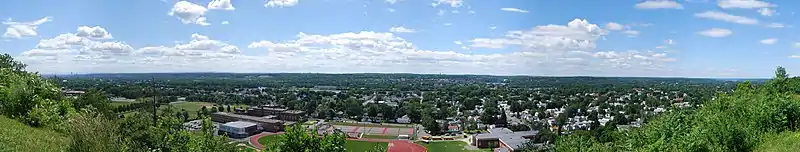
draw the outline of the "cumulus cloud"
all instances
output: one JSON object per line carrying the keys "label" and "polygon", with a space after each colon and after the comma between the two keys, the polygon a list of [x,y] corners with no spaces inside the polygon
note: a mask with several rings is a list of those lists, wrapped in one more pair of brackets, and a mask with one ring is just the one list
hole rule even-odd
{"label": "cumulus cloud", "polygon": [[403,1],[404,0],[385,0],[385,2],[391,4],[395,4],[395,3]]}
{"label": "cumulus cloud", "polygon": [[718,37],[716,38],[722,37],[726,37],[732,34],[733,33],[731,30],[720,28],[712,28],[710,29],[698,32],[698,34],[710,37]]}
{"label": "cumulus cloud", "polygon": [[778,41],[777,40],[776,38],[767,38],[769,39],[764,39],[759,41],[760,43],[765,44],[772,45],[770,44],[774,44]]}
{"label": "cumulus cloud", "polygon": [[630,37],[635,37],[639,35],[640,33],[640,31],[632,30],[627,30],[623,32],[625,34],[629,36]]}
{"label": "cumulus cloud", "polygon": [[390,28],[390,30],[388,31],[395,33],[412,33],[417,32],[413,29],[411,29],[400,26],[401,27],[394,27]]}
{"label": "cumulus cloud", "polygon": [[235,10],[231,2],[231,0],[213,0],[208,4],[207,8],[213,10]]}
{"label": "cumulus cloud", "polygon": [[683,9],[683,6],[675,1],[671,0],[646,0],[646,1],[636,4],[634,7],[638,9]]}
{"label": "cumulus cloud", "polygon": [[113,38],[111,34],[110,34],[103,28],[99,26],[90,27],[84,26],[80,26],[82,27],[78,27],[77,32],[74,34],[77,36],[90,38],[97,39],[111,39]]}
{"label": "cumulus cloud", "polygon": [[10,19],[7,21],[2,22],[2,24],[7,25],[8,25],[6,31],[2,36],[2,37],[7,38],[13,38],[17,39],[25,37],[31,37],[38,36],[38,32],[36,31],[38,26],[44,23],[52,21],[53,20],[49,17],[45,17],[43,18],[35,21],[27,22],[14,22]]}
{"label": "cumulus cloud", "polygon": [[226,25],[230,23],[227,21],[223,21],[219,24]]}
{"label": "cumulus cloud", "polygon": [[785,26],[783,24],[779,23],[771,23],[764,25],[765,27],[770,28],[784,28]]}
{"label": "cumulus cloud", "polygon": [[263,6],[268,7],[281,7],[279,8],[286,7],[291,7],[297,5],[299,0],[267,0],[267,3]]}
{"label": "cumulus cloud", "polygon": [[527,13],[530,11],[520,9],[518,8],[501,8],[502,11],[517,12],[523,13]]}
{"label": "cumulus cloud", "polygon": [[122,42],[103,42],[99,40],[67,34],[40,42],[42,47],[25,52],[29,56],[21,58],[34,70],[49,72],[298,72],[349,73],[353,72],[408,73],[486,74],[507,75],[513,74],[540,75],[621,75],[662,74],[669,68],[669,63],[677,60],[666,53],[642,50],[620,51],[598,51],[594,46],[606,32],[603,28],[582,19],[575,19],[566,24],[536,26],[529,29],[508,31],[503,36],[476,38],[470,41],[455,41],[456,44],[463,44],[461,49],[480,49],[484,51],[491,51],[495,48],[507,48],[503,51],[476,54],[451,50],[437,50],[421,49],[405,39],[391,32],[362,31],[332,34],[314,34],[298,33],[295,39],[276,41],[254,41],[247,46],[249,53],[242,53],[237,46],[199,34],[192,34],[188,42],[180,43],[173,46],[165,45],[146,46],[139,48],[135,48]]}
{"label": "cumulus cloud", "polygon": [[524,43],[527,48],[560,49],[576,49],[580,50],[585,49],[593,49],[595,46],[595,41],[601,36],[606,34],[606,32],[598,26],[594,24],[590,24],[588,21],[580,19],[575,19],[567,24],[566,26],[560,25],[547,25],[534,27],[533,29],[522,31],[511,31],[507,33],[505,38],[494,38],[490,39],[484,38],[477,38],[472,40],[472,48],[503,48],[507,45],[519,45]]}
{"label": "cumulus cloud", "polygon": [[777,13],[776,12],[776,11],[773,10],[769,8],[762,8],[757,11],[763,16],[772,16]]}
{"label": "cumulus cloud", "polygon": [[750,9],[759,8],[776,7],[777,5],[762,1],[756,0],[719,0],[718,2],[718,6],[725,9],[735,8]]}
{"label": "cumulus cloud", "polygon": [[205,12],[208,10],[204,7],[187,1],[179,1],[173,5],[173,7],[168,14],[168,15],[177,17],[182,23],[187,24],[197,24],[203,26],[211,25],[206,21]]}
{"label": "cumulus cloud", "polygon": [[461,7],[463,4],[463,0],[434,0],[434,3],[430,4],[435,7],[443,4],[448,5],[452,7]]}
{"label": "cumulus cloud", "polygon": [[710,19],[717,20],[734,23],[741,24],[758,24],[758,20],[750,18],[739,16],[731,15],[726,13],[714,11],[706,11],[708,12],[699,13],[695,14],[696,17]]}
{"label": "cumulus cloud", "polygon": [[625,27],[622,25],[614,22],[610,22],[605,25],[606,30],[607,29],[610,30],[619,31],[617,30],[621,30]]}
{"label": "cumulus cloud", "polygon": [[792,55],[790,56],[789,57],[789,58],[800,59],[800,55]]}

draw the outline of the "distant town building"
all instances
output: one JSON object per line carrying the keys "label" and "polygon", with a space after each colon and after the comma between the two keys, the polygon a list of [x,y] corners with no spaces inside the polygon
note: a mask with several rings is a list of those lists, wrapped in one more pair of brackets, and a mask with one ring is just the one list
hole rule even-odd
{"label": "distant town building", "polygon": [[540,133],[537,131],[528,131],[514,132],[509,129],[505,128],[495,128],[489,129],[489,133],[474,135],[472,139],[471,144],[480,148],[500,148],[501,151],[517,151],[521,150],[522,146],[530,139],[534,138]]}
{"label": "distant town building", "polygon": [[235,138],[244,138],[261,131],[261,128],[255,123],[243,121],[233,121],[235,122],[230,122],[220,125],[219,132],[222,133],[226,134],[230,137]]}
{"label": "distant town building", "polygon": [[411,123],[411,121],[409,117],[407,116],[409,115],[405,115],[400,118],[397,118],[396,121],[397,123],[406,124]]}
{"label": "distant town building", "polygon": [[211,117],[212,121],[223,123],[238,121],[246,121],[255,123],[261,126],[265,131],[276,132],[284,131],[286,125],[294,124],[294,122],[288,121],[284,121],[273,119],[268,118],[270,117],[257,117],[245,115],[232,114],[223,112],[212,113]]}

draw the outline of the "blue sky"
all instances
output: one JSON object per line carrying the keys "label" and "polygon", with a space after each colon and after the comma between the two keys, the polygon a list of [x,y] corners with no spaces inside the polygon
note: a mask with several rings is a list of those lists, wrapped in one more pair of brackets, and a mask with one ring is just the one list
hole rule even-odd
{"label": "blue sky", "polygon": [[800,1],[732,0],[623,0],[607,1],[561,0],[284,0],[253,1],[235,0],[214,0],[166,1],[152,0],[118,1],[78,0],[71,1],[17,0],[0,5],[0,18],[6,28],[1,38],[0,49],[29,65],[29,70],[47,73],[203,72],[314,72],[333,73],[378,72],[520,75],[568,76],[576,75],[601,76],[738,77],[771,77],[776,66],[785,66],[791,74],[800,69],[800,47],[795,10],[800,10]]}

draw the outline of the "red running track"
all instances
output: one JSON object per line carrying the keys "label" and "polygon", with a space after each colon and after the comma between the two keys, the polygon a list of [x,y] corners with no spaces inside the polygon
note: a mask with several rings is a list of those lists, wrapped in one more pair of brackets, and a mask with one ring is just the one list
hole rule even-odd
{"label": "red running track", "polygon": [[265,136],[278,134],[282,134],[284,132],[274,133],[267,132],[263,132],[261,133],[250,137],[249,142],[252,145],[256,148],[259,149],[264,149],[264,146],[258,142],[258,139]]}
{"label": "red running track", "polygon": [[407,140],[394,140],[390,142],[388,147],[387,152],[427,152],[426,148],[420,145],[411,142]]}

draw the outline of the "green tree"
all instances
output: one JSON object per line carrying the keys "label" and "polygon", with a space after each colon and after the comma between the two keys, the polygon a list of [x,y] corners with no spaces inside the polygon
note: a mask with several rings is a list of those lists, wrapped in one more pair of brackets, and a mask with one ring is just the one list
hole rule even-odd
{"label": "green tree", "polygon": [[316,137],[311,135],[307,132],[303,126],[299,124],[292,125],[286,128],[286,132],[280,136],[277,151],[286,152],[314,152],[318,151],[335,152],[342,152],[346,151],[344,145],[346,141],[346,137],[343,133],[337,132],[331,133],[333,134],[328,134],[321,138]]}
{"label": "green tree", "polygon": [[433,135],[437,135],[441,133],[442,129],[440,124],[429,114],[423,114],[422,117],[422,124],[424,128],[425,126],[425,130],[427,130]]}
{"label": "green tree", "polygon": [[97,113],[101,113],[105,116],[112,116],[113,108],[110,103],[108,95],[103,91],[94,89],[90,89],[76,99],[73,104],[76,109],[82,109],[90,107],[93,107]]}

